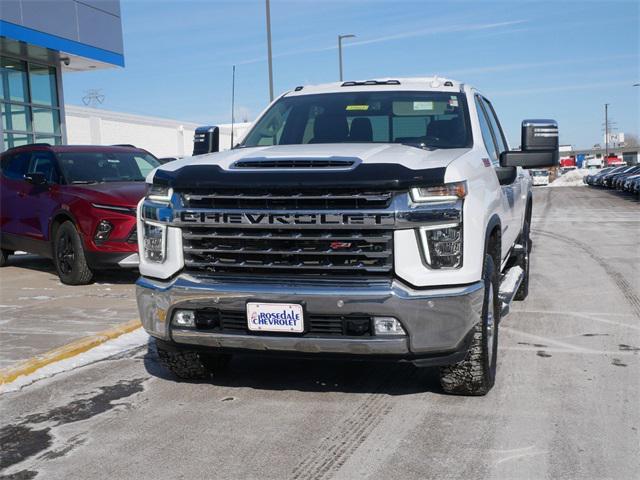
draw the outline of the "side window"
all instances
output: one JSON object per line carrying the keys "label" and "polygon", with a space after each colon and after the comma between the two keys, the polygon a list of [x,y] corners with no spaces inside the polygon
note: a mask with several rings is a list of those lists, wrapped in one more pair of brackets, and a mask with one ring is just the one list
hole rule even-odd
{"label": "side window", "polygon": [[3,158],[1,166],[2,168],[2,172],[5,177],[17,180],[23,180],[28,168],[30,153],[17,153],[19,154],[8,155]]}
{"label": "side window", "polygon": [[135,161],[138,168],[140,172],[140,175],[144,178],[146,178],[149,173],[156,167],[150,163],[150,162],[143,158],[138,156],[134,156]]}
{"label": "side window", "polygon": [[503,152],[508,150],[506,142],[500,125],[492,105],[489,101],[482,97],[482,101],[485,107],[485,109],[493,130],[497,145],[499,154]]}
{"label": "side window", "polygon": [[58,183],[58,176],[54,157],[51,152],[43,151],[37,151],[32,154],[28,170],[28,173],[39,173],[44,175],[49,183]]}
{"label": "side window", "polygon": [[494,165],[498,163],[498,156],[495,143],[491,129],[490,123],[486,116],[483,106],[482,106],[478,96],[475,96],[475,103],[484,143],[491,160]]}

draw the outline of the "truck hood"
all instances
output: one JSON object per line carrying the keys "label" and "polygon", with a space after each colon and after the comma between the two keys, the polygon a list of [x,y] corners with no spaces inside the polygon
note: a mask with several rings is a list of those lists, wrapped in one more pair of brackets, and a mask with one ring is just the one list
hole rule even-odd
{"label": "truck hood", "polygon": [[116,206],[135,208],[137,204],[145,195],[147,186],[144,182],[108,182],[106,183],[101,183],[82,185],[70,185],[64,188],[69,193],[82,198],[90,202],[95,203]]}
{"label": "truck hood", "polygon": [[348,157],[356,159],[365,164],[396,164],[412,170],[421,170],[429,168],[443,168],[471,149],[449,149],[425,150],[400,144],[352,143],[342,143],[340,144],[322,144],[288,145],[243,148],[186,158],[163,165],[158,170],[168,171],[175,171],[187,165],[216,165],[227,171],[234,162],[247,159],[262,159],[266,160],[281,159],[328,159],[337,157],[344,158]]}

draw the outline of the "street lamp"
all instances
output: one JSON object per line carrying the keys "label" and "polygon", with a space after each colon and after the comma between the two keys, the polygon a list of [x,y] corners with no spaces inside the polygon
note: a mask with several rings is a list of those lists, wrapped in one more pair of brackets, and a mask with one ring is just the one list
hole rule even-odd
{"label": "street lamp", "polygon": [[266,24],[267,36],[268,58],[268,64],[269,86],[269,91],[270,101],[273,101],[274,96],[273,91],[273,81],[272,58],[271,31],[270,6],[270,0],[265,0],[266,14]]}
{"label": "street lamp", "polygon": [[339,65],[339,80],[343,82],[343,74],[342,53],[342,40],[348,38],[353,38],[357,36],[353,34],[344,34],[342,35],[338,35]]}

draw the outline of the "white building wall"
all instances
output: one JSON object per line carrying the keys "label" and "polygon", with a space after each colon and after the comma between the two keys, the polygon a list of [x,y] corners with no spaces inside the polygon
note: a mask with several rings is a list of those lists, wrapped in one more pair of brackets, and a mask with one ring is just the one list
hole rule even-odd
{"label": "white building wall", "polygon": [[[200,125],[194,123],[116,112],[94,108],[66,105],[67,144],[93,144],[98,145],[131,144],[149,151],[157,157],[175,157],[192,155],[194,131]],[[231,126],[227,124],[220,125],[220,150],[230,149],[230,140]],[[246,123],[234,125],[234,143],[238,142],[247,130],[250,124]]]}

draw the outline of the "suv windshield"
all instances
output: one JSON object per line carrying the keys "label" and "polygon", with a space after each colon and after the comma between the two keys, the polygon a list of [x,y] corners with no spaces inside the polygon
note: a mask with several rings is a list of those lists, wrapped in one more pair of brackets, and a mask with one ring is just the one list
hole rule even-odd
{"label": "suv windshield", "polygon": [[395,92],[352,92],[308,95],[284,97],[277,101],[255,125],[240,146],[249,147],[294,144],[345,143],[397,143],[426,148],[462,148],[471,146],[471,137],[465,98],[463,94],[440,92],[421,92],[399,91]]}
{"label": "suv windshield", "polygon": [[67,183],[88,183],[134,181],[144,181],[149,172],[161,164],[152,156],[143,152],[65,152],[57,154],[60,167]]}

